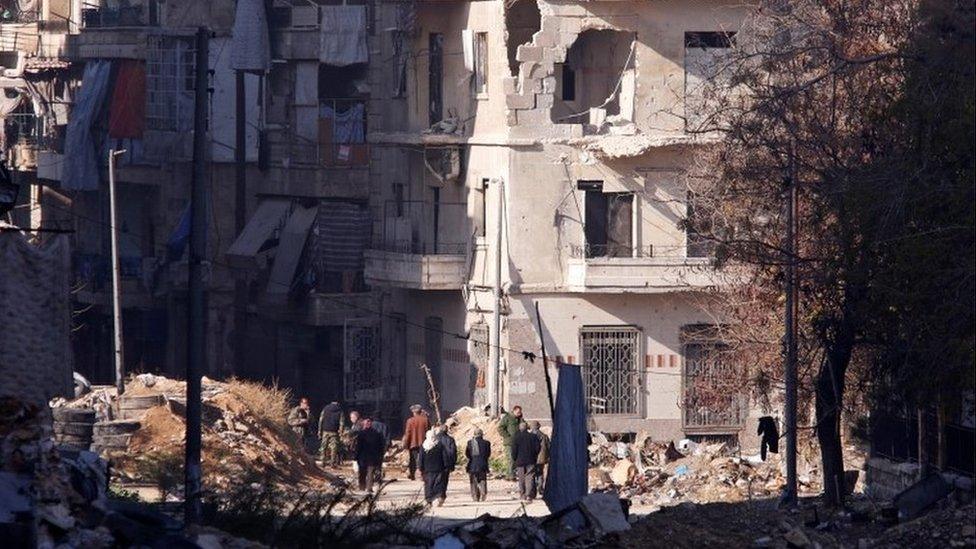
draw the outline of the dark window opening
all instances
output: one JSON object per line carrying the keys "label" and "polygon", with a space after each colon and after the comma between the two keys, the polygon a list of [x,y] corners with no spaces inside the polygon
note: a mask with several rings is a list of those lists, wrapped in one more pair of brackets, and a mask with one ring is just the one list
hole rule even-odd
{"label": "dark window opening", "polygon": [[576,74],[573,68],[566,64],[561,64],[561,99],[564,101],[576,101]]}
{"label": "dark window opening", "polygon": [[517,46],[532,43],[533,35],[541,29],[541,15],[536,0],[516,0],[512,2],[506,2],[505,18],[506,32],[506,45],[511,76],[518,76],[520,71],[520,64],[517,60]]}
{"label": "dark window opening", "polygon": [[734,44],[734,38],[736,33],[732,32],[686,32],[684,39],[686,48],[731,48]]}
{"label": "dark window opening", "polygon": [[429,124],[433,125],[441,121],[443,117],[442,105],[443,55],[443,34],[439,33],[429,33],[428,56],[428,68],[429,72],[428,89],[429,119]]}
{"label": "dark window opening", "polygon": [[476,204],[475,206],[474,233],[476,237],[486,237],[487,207],[487,200],[489,184],[489,179],[483,178],[475,191],[475,198]]}
{"label": "dark window opening", "polygon": [[585,190],[585,216],[584,223],[585,247],[585,257],[632,257],[634,252],[632,236],[634,195],[630,193],[605,193],[601,189]]}

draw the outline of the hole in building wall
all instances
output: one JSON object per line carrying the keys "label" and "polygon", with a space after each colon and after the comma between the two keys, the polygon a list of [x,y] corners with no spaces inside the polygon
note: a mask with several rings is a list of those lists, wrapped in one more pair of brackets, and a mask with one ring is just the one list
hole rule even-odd
{"label": "hole in building wall", "polygon": [[519,76],[519,63],[516,58],[518,46],[524,44],[531,43],[533,35],[541,29],[541,14],[536,0],[507,0],[505,14],[506,36],[506,46],[510,71],[513,76]]}
{"label": "hole in building wall", "polygon": [[[564,124],[587,124],[597,127],[603,126],[607,118],[613,120],[632,121],[636,78],[636,66],[632,51],[636,35],[632,32],[590,29],[583,32],[568,50],[565,63],[557,64],[555,68],[556,84],[556,95],[551,117],[553,122]],[[599,108],[603,111],[591,115],[592,108]]]}

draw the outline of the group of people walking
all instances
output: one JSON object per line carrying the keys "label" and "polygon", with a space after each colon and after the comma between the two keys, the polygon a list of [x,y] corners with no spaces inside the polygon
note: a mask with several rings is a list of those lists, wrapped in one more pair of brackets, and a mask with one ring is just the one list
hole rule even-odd
{"label": "group of people walking", "polygon": [[[323,466],[340,466],[344,456],[350,456],[355,460],[359,489],[373,494],[374,484],[383,479],[383,459],[390,444],[389,427],[378,419],[378,414],[363,416],[357,411],[351,411],[347,422],[341,405],[334,401],[324,406],[319,416],[316,433],[320,442],[318,452]],[[408,479],[416,480],[418,470],[424,483],[424,499],[430,505],[442,506],[446,499],[450,475],[457,469],[459,449],[446,424],[433,426],[428,415],[421,405],[413,404],[404,425],[404,433],[401,441],[403,450],[408,452]],[[519,499],[529,503],[543,492],[545,471],[549,459],[550,439],[541,431],[539,421],[528,423],[523,419],[521,407],[516,406],[509,412],[504,412],[498,426],[509,465],[506,478],[517,483]],[[481,429],[475,429],[463,450],[469,479],[471,497],[475,501],[486,501],[493,447]],[[299,403],[288,415],[287,422],[309,447],[313,437],[311,415],[308,398],[301,398]]]}

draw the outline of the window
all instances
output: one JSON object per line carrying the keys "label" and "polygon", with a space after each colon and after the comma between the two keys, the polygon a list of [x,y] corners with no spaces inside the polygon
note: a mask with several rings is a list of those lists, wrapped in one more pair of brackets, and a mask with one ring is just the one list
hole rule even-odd
{"label": "window", "polygon": [[585,257],[632,257],[634,250],[632,237],[633,229],[633,194],[620,192],[604,193],[602,182],[579,182],[578,187],[585,191],[584,233],[585,237]]}
{"label": "window", "polygon": [[583,371],[583,380],[588,409],[590,414],[637,414],[639,410],[640,386],[639,358],[640,354],[640,329],[630,326],[600,326],[598,327],[583,327],[580,332],[580,347]]}
{"label": "window", "polygon": [[173,131],[188,131],[192,130],[194,94],[195,53],[192,38],[169,36],[151,36],[147,39],[146,82],[146,116],[147,128],[154,130]]}
{"label": "window", "polygon": [[727,32],[685,32],[685,122],[687,131],[696,131],[707,129],[712,123],[721,106],[721,100],[729,85],[730,75],[725,62],[727,55],[734,44],[735,33]]}
{"label": "window", "polygon": [[409,55],[407,51],[405,31],[396,29],[391,32],[393,55],[393,84],[392,97],[397,98],[406,97],[407,85],[407,64]]}
{"label": "window", "polygon": [[401,218],[404,214],[404,185],[401,183],[394,183],[392,188],[394,197],[395,215]]}
{"label": "window", "polygon": [[486,237],[487,210],[487,201],[489,182],[489,178],[483,178],[475,190],[474,201],[474,235],[477,237]]}
{"label": "window", "polygon": [[476,96],[487,94],[488,62],[488,34],[485,32],[479,32],[474,34],[474,72],[473,83]]}
{"label": "window", "polygon": [[717,434],[741,428],[746,414],[746,399],[742,389],[745,383],[731,358],[730,348],[721,339],[717,327],[710,325],[690,325],[682,328],[681,337],[684,355],[682,393],[683,425],[686,430],[704,434]]}
{"label": "window", "polygon": [[690,258],[707,258],[714,256],[715,246],[715,241],[710,239],[706,236],[712,229],[711,218],[692,192],[688,192],[687,209],[685,222],[686,240],[686,256]]}
{"label": "window", "polygon": [[[551,121],[560,124],[587,124],[591,108],[601,109],[606,116],[615,115],[631,121],[633,117],[634,99],[632,91],[636,76],[635,47],[636,33],[603,29],[589,29],[581,32],[567,52],[565,62],[555,66],[556,86],[558,93],[551,111]],[[588,121],[591,125],[602,126],[602,122]]]}
{"label": "window", "polygon": [[443,34],[439,33],[429,33],[428,56],[428,89],[429,123],[431,125],[441,121],[443,116],[442,107],[442,89],[443,45]]}

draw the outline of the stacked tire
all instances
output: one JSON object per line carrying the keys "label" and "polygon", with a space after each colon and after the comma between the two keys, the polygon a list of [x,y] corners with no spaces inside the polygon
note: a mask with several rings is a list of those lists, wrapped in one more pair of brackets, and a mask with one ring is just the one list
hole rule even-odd
{"label": "stacked tire", "polygon": [[140,422],[135,420],[115,420],[95,423],[93,427],[92,451],[101,454],[110,454],[116,452],[124,452],[127,448],[129,440],[133,432],[140,428]]}
{"label": "stacked tire", "polygon": [[118,401],[118,411],[117,418],[123,420],[141,420],[147,411],[151,408],[165,404],[166,400],[162,394],[156,395],[137,395],[133,396],[127,395],[123,395]]}
{"label": "stacked tire", "polygon": [[95,418],[95,411],[91,409],[62,407],[52,409],[54,440],[61,446],[77,450],[88,450],[92,446]]}

